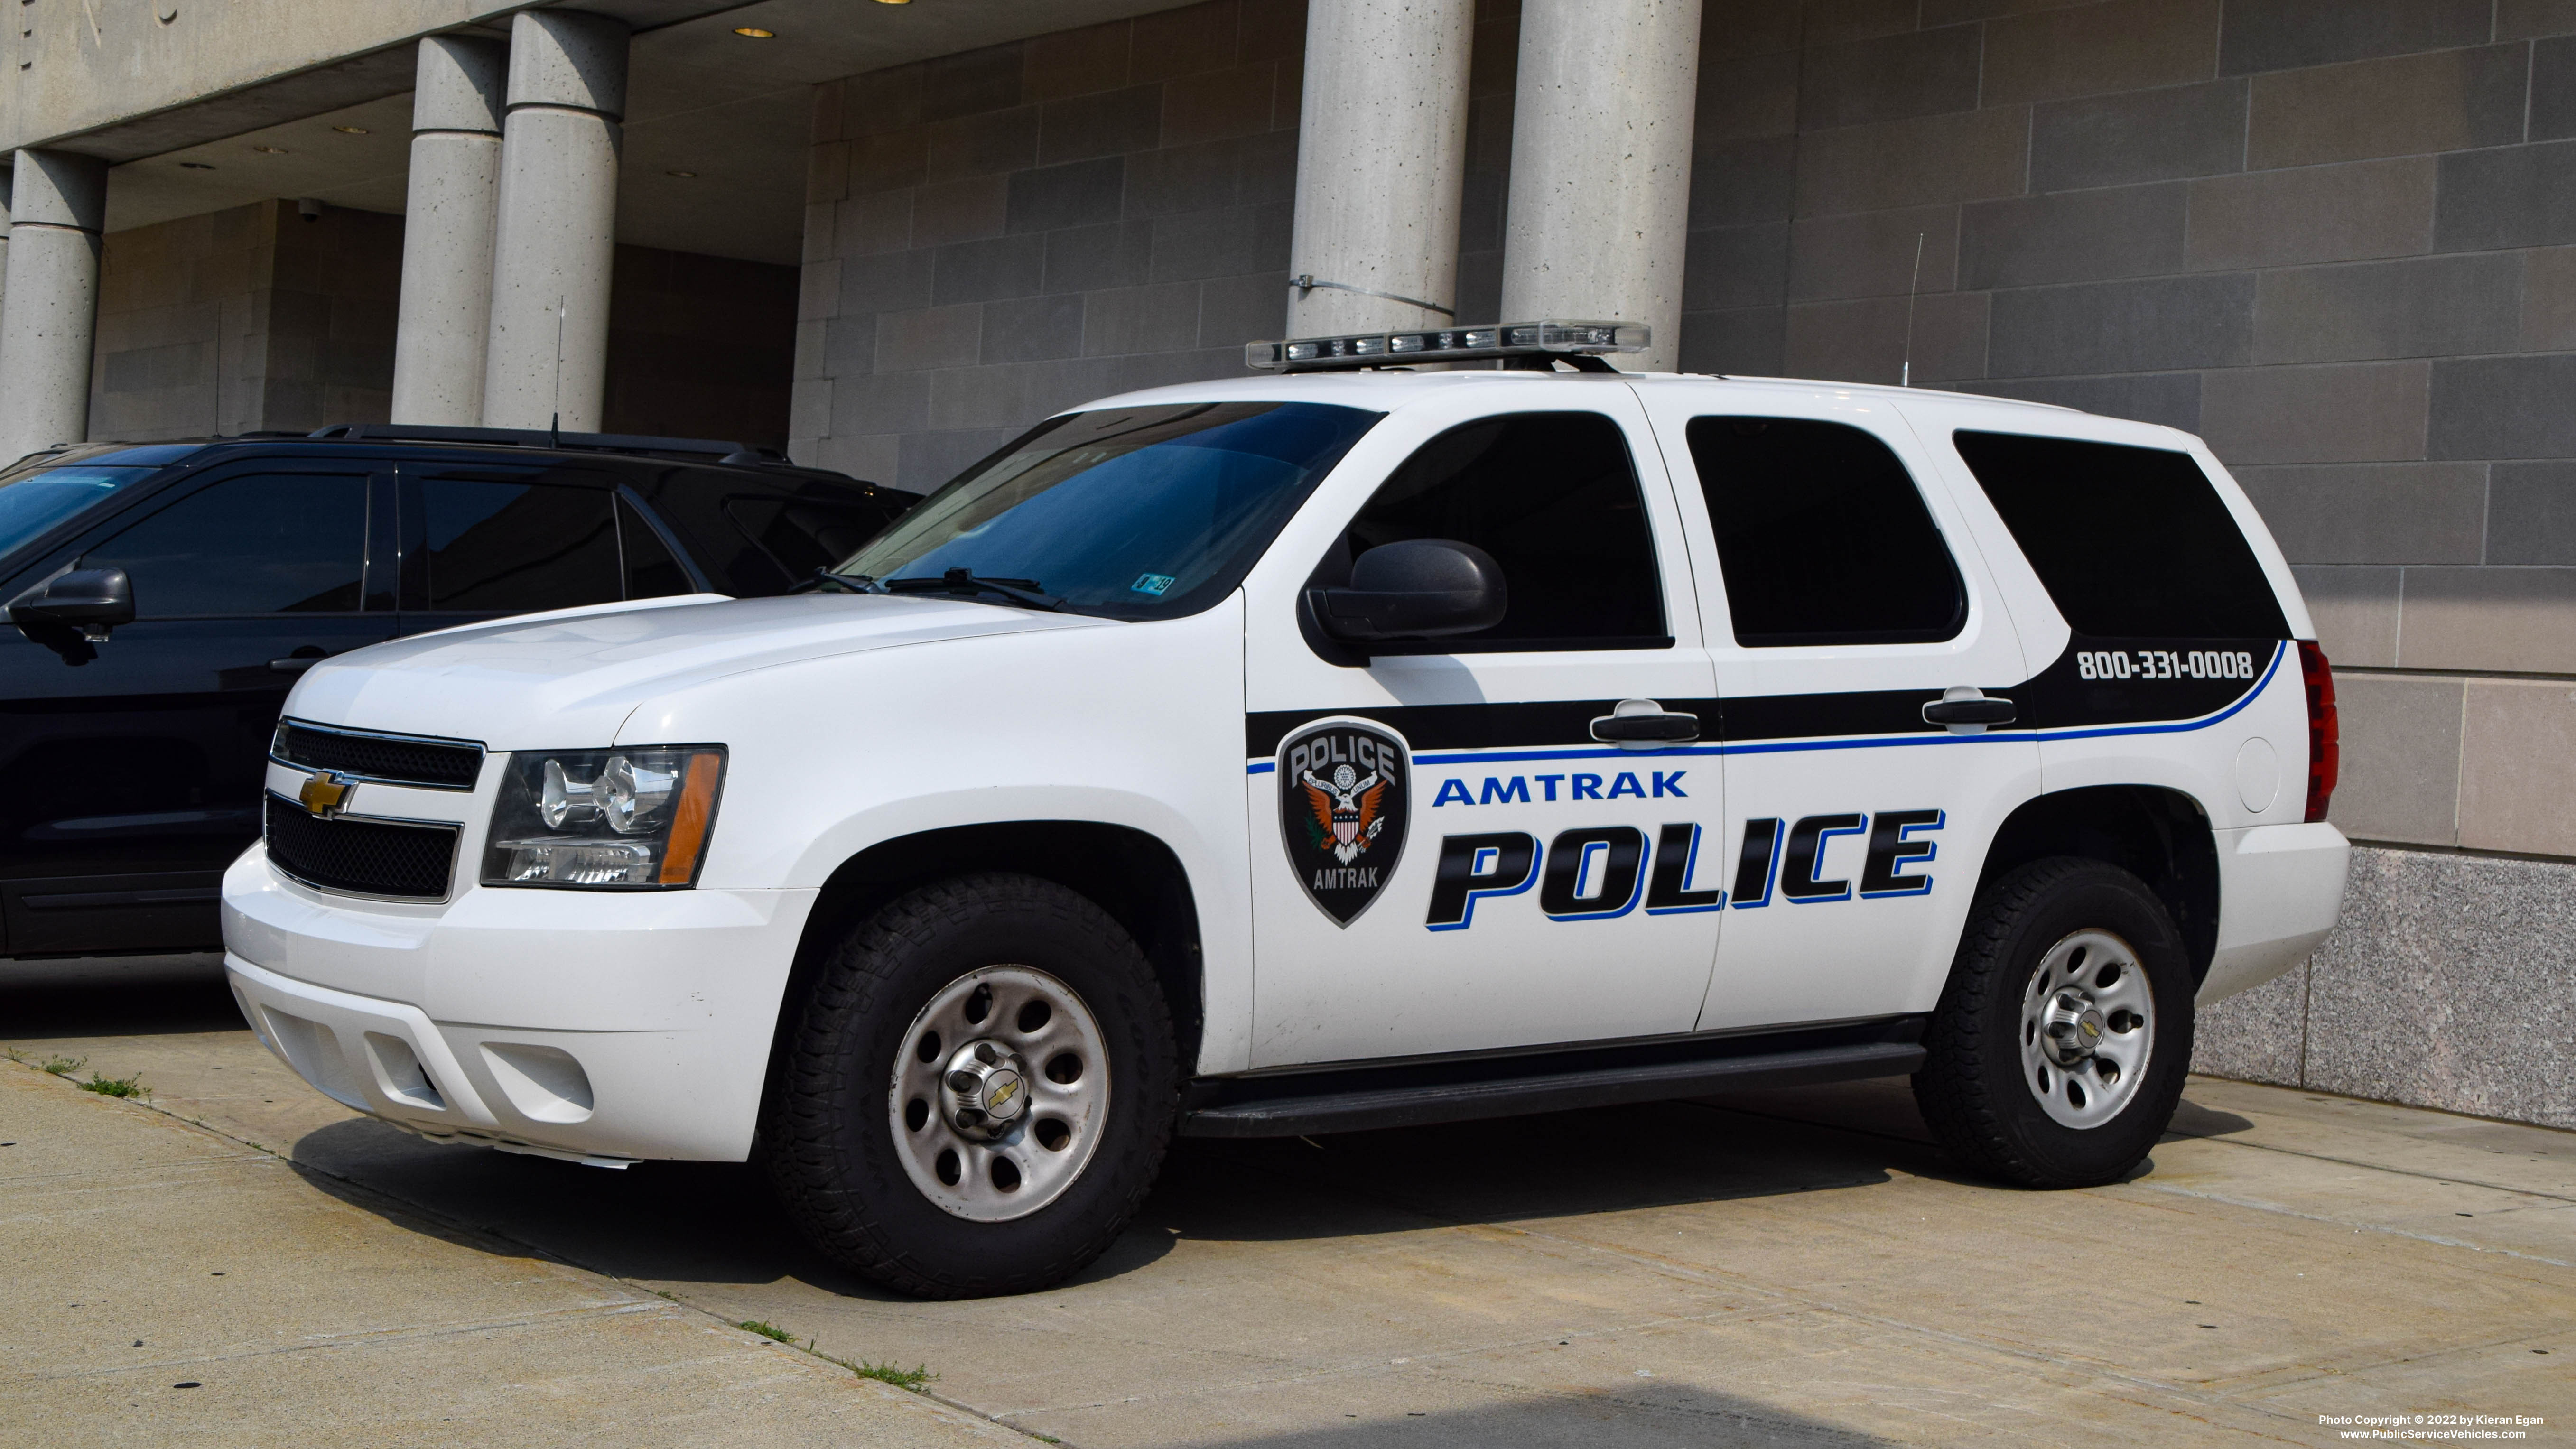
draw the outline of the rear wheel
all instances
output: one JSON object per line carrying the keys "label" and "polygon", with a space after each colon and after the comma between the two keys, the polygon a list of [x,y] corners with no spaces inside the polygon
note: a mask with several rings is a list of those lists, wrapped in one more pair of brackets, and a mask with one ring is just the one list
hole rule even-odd
{"label": "rear wheel", "polygon": [[1948,1152],[1977,1170],[2021,1185],[2040,1188],[2081,1187],[2118,1180],[2139,1165],[2165,1130],[2177,1105],[2191,1054],[2193,993],[2187,956],[2165,906],[2135,875],[2098,861],[2060,857],[2023,866],[1989,888],[1974,908],[1926,1042],[1929,1056],[1913,1083],[1925,1119]]}
{"label": "rear wheel", "polygon": [[1177,1086],[1170,1016],[1150,966],[1125,930],[1090,901],[1054,883],[1017,875],[979,875],[938,883],[897,899],[849,933],[821,966],[789,1035],[763,1128],[768,1160],[789,1212],[824,1253],[884,1286],[923,1297],[964,1297],[1029,1291],[1055,1284],[1091,1262],[1116,1239],[1150,1187],[1172,1129]]}

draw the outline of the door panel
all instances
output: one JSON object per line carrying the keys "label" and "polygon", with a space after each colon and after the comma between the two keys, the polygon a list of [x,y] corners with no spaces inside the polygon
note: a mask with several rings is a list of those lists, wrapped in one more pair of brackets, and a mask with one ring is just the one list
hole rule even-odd
{"label": "door panel", "polygon": [[266,745],[285,696],[309,661],[391,637],[394,615],[364,611],[370,486],[366,477],[262,466],[230,472],[81,547],[63,566],[124,568],[132,579],[138,618],[96,646],[48,646],[9,628],[0,637],[0,880],[13,953],[209,948],[219,943],[212,889],[217,873],[257,835]]}
{"label": "door panel", "polygon": [[[1686,1032],[1705,992],[1718,919],[1690,871],[1693,841],[1722,821],[1717,760],[1683,746],[1635,753],[1591,739],[1592,721],[1635,698],[1714,719],[1712,688],[1670,489],[1634,398],[1623,385],[1532,379],[1513,390],[1523,422],[1494,426],[1492,392],[1408,407],[1363,439],[1248,581],[1247,782],[1254,828],[1255,1067],[1533,1046]],[[1487,634],[1360,657],[1300,623],[1303,587],[1340,581],[1357,551],[1408,537],[1452,537],[1487,549],[1502,565],[1512,607]]]}
{"label": "door panel", "polygon": [[1640,387],[1681,497],[1723,716],[1728,822],[1722,836],[1727,916],[1700,1030],[1828,1021],[1927,1010],[1937,1001],[1994,829],[2038,784],[2037,744],[2008,725],[1960,733],[1926,721],[1923,707],[1959,686],[2009,697],[2028,675],[2017,635],[1952,497],[1900,418],[1866,399],[1766,391],[1741,402],[1709,389]]}

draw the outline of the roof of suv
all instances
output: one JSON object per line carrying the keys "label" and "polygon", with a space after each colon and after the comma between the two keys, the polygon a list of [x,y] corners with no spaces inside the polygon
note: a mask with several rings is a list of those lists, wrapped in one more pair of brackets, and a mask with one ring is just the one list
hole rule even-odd
{"label": "roof of suv", "polygon": [[159,443],[87,443],[52,449],[18,460],[18,464],[45,461],[144,466],[158,466],[196,460],[202,450],[293,447],[302,444],[359,444],[432,448],[440,451],[548,456],[589,461],[621,458],[641,462],[752,469],[789,480],[809,480],[874,489],[886,487],[834,471],[795,464],[774,449],[726,441],[651,436],[384,424],[342,424],[305,433],[261,432]]}
{"label": "roof of suv", "polygon": [[1178,384],[1120,395],[1083,406],[1148,401],[1274,400],[1291,397],[1383,408],[1428,394],[1464,387],[1505,387],[1537,380],[1566,381],[1608,379],[1659,387],[1740,388],[1857,398],[1939,400],[2015,413],[2096,416],[2060,405],[1953,391],[1824,380],[1658,372],[1547,372],[1523,369],[1467,370],[1440,372],[1358,368],[1255,375]]}

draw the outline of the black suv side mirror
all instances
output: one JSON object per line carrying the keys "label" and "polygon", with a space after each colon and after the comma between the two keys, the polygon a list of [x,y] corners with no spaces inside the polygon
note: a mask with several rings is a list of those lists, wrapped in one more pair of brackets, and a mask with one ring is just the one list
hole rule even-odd
{"label": "black suv side mirror", "polygon": [[136,616],[130,580],[125,570],[112,568],[68,571],[13,599],[8,607],[11,621],[21,626],[48,625],[74,630],[87,644],[106,642],[114,625],[131,623]]}
{"label": "black suv side mirror", "polygon": [[1317,623],[1333,638],[1354,641],[1467,634],[1491,627],[1502,620],[1508,604],[1504,578],[1497,562],[1486,552],[1466,543],[1441,539],[1413,539],[1368,549],[1353,564],[1348,587],[1310,589],[1309,600]]}

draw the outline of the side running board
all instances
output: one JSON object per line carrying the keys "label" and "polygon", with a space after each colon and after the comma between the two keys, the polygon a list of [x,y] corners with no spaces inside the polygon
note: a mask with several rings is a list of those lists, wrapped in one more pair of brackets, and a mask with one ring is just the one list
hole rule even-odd
{"label": "side running board", "polygon": [[1801,1085],[1910,1074],[1924,1062],[1923,1017],[1913,1016],[1851,1026],[1486,1058],[1199,1080],[1186,1094],[1178,1131],[1187,1136],[1249,1138],[1383,1129],[1668,1100],[1721,1090]]}

